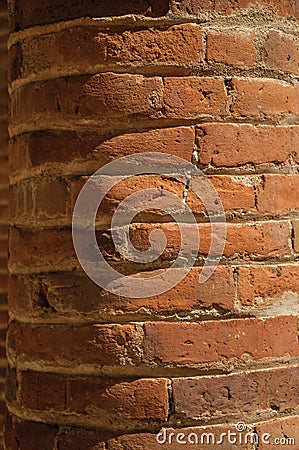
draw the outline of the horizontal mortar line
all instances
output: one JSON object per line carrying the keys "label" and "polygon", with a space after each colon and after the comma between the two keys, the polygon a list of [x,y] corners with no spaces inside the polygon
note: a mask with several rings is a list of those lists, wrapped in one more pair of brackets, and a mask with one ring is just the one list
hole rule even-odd
{"label": "horizontal mortar line", "polygon": [[[169,323],[167,324],[177,323],[182,325],[187,323],[201,325],[199,324],[210,322],[223,322],[229,320],[241,320],[252,319],[267,320],[271,318],[270,316],[257,316],[245,314],[243,315],[227,315],[208,317],[206,316],[194,318],[187,316],[175,317],[175,318],[151,316],[149,315],[143,318],[133,317],[117,321],[110,322],[106,320],[102,322],[98,320],[95,324],[93,321],[69,322],[59,322],[57,318],[51,321],[49,316],[44,322],[35,316],[34,320],[30,321],[29,318],[26,322],[22,322],[22,324],[40,326],[38,325],[55,326],[62,326],[62,325],[71,327],[74,326],[88,326],[99,325],[101,326],[114,324],[120,326],[125,325],[129,325],[134,322],[143,320],[142,324],[151,323]],[[10,316],[13,321],[20,319],[24,320],[27,318],[21,318],[14,316]],[[283,316],[286,317],[293,317],[293,315]],[[115,318],[112,316],[111,320]],[[63,316],[61,320],[65,318]]]}
{"label": "horizontal mortar line", "polygon": [[[273,119],[268,118],[264,119],[253,117],[233,117],[229,115],[221,121],[215,117],[202,115],[192,119],[186,119],[182,118],[174,119],[170,119],[162,117],[154,119],[151,118],[143,121],[139,121],[137,129],[136,122],[131,121],[123,122],[114,122],[113,128],[101,126],[103,130],[110,131],[116,129],[123,134],[146,131],[150,131],[156,129],[161,129],[206,124],[204,123],[239,124],[244,124],[257,126],[268,125],[276,126],[291,125],[299,125],[299,117],[290,123],[285,122],[289,120],[286,116],[281,118]],[[65,119],[58,122],[41,119],[33,120],[29,123],[23,123],[9,127],[9,134],[11,138],[26,133],[40,131],[58,131],[56,132],[66,131],[85,132],[94,130],[98,135],[101,119],[80,119],[80,125],[78,125],[79,120],[73,118],[69,120]]]}
{"label": "horizontal mortar line", "polygon": [[[91,65],[83,65],[77,69],[67,70],[60,70],[50,69],[33,74],[23,78],[19,78],[10,84],[8,90],[11,95],[19,89],[27,85],[55,80],[61,78],[83,76],[101,74],[109,72],[126,75],[141,75],[145,77],[179,78],[181,77],[194,76],[212,78],[216,77],[225,79],[229,76],[240,78],[250,76],[256,79],[266,79],[276,81],[281,81],[292,84],[299,81],[299,74],[293,73],[285,74],[287,73],[277,70],[273,70],[258,66],[251,68],[244,68],[232,66],[224,66],[220,68],[213,65],[197,63],[193,62],[180,64],[181,63],[169,63],[145,64],[141,62],[138,64],[120,64],[106,63]],[[230,70],[237,70],[238,73],[228,75],[225,69]],[[167,73],[163,74],[162,71],[167,71],[174,68],[174,73]],[[182,73],[177,73],[179,68]],[[185,72],[190,70],[190,74]],[[195,71],[199,73],[193,73]]]}
{"label": "horizontal mortar line", "polygon": [[[13,187],[37,185],[41,182],[50,181],[61,181],[61,175],[64,181],[71,183],[82,178],[92,178],[96,180],[100,177],[104,177],[108,180],[135,177],[157,177],[162,176],[169,179],[176,175],[185,176],[182,171],[172,169],[172,172],[169,170],[162,173],[142,173],[134,174],[133,169],[131,175],[126,166],[126,174],[110,174],[109,171],[105,173],[105,165],[99,157],[99,168],[101,171],[101,175],[95,175],[95,170],[83,170],[75,169],[76,172],[67,171],[67,169],[72,169],[72,161],[68,162],[44,163],[33,169],[26,170],[25,176],[16,175],[14,176],[10,175],[10,183],[0,185],[0,191],[6,192],[9,186]],[[193,177],[200,176],[202,172],[206,177],[211,178],[223,179],[233,178],[236,182],[244,180],[244,176],[253,183],[249,187],[254,187],[254,181],[259,182],[263,175],[281,176],[290,177],[299,175],[299,163],[295,163],[291,165],[284,165],[281,167],[273,165],[274,166],[268,170],[263,167],[272,163],[257,164],[254,172],[242,169],[245,165],[232,167],[225,170],[218,168],[204,167],[200,164],[194,164],[185,159],[186,166],[189,164],[198,169],[198,174]],[[85,160],[77,158],[76,161],[80,165],[85,163],[89,164],[98,162],[91,159]],[[140,155],[144,155],[141,151],[136,153]],[[7,204],[7,201],[2,201],[3,204]],[[190,160],[192,153],[190,149]],[[260,167],[260,171],[256,170]],[[236,210],[243,208],[235,208]],[[249,186],[244,185],[244,188]]]}
{"label": "horizontal mortar line", "polygon": [[[275,360],[276,363],[275,366],[263,367],[250,368],[249,370],[251,374],[257,374],[265,372],[269,373],[270,372],[276,372],[282,369],[288,370],[295,369],[299,368],[299,357],[289,358],[283,362],[281,357],[280,364],[277,365],[277,361]],[[228,373],[208,374],[209,373],[199,375],[200,378],[219,378],[219,379],[228,377],[232,377],[241,373],[243,374],[248,371],[243,366],[243,370],[238,369],[237,371],[232,370],[232,371]],[[170,378],[173,379],[181,378],[181,376],[176,376],[172,375],[166,377],[162,375],[158,377],[156,375],[154,378]],[[38,371],[36,372],[46,374],[49,372],[43,371]],[[80,377],[80,374],[75,374],[74,378]],[[93,374],[87,378],[95,378]],[[153,378],[149,374],[149,376],[144,378]],[[120,376],[120,380],[124,377]],[[192,377],[197,378],[197,375]],[[138,374],[138,379],[140,376]],[[110,377],[110,375],[107,376]]]}
{"label": "horizontal mortar line", "polygon": [[[259,23],[255,19],[253,27],[248,27],[248,18],[252,21],[250,10],[248,16],[245,9],[240,12],[237,12],[226,17],[220,14],[216,15],[212,12],[211,14],[205,13],[197,15],[187,15],[183,16],[180,14],[176,15],[172,13],[161,17],[153,18],[135,14],[136,15],[129,14],[121,16],[111,16],[101,18],[85,17],[76,18],[50,24],[40,25],[34,25],[19,31],[11,33],[9,40],[9,47],[15,44],[26,39],[57,33],[61,31],[76,27],[96,27],[105,29],[113,27],[125,27],[129,31],[137,29],[141,27],[146,28],[150,28],[159,26],[165,28],[175,25],[192,24],[197,24],[203,26],[221,26],[234,27],[239,26],[254,29],[258,27],[262,29],[268,28],[270,29],[274,28],[278,30],[287,31],[294,33],[297,28],[293,21],[288,23],[284,18],[277,16],[276,18],[268,21],[263,20]],[[7,17],[6,13],[2,14]]]}
{"label": "horizontal mortar line", "polygon": [[[135,418],[131,419],[122,420],[118,414],[112,413],[110,417],[115,425],[111,425],[111,420],[106,419],[103,415],[104,411],[100,414],[96,413],[87,416],[82,413],[78,413],[75,411],[64,412],[66,411],[45,411],[41,409],[33,409],[19,405],[8,403],[7,407],[10,413],[21,419],[38,422],[44,422],[55,425],[65,425],[90,428],[101,428],[101,430],[108,430],[118,432],[122,431],[127,434],[131,432],[152,431],[155,427],[157,432],[162,426],[172,426],[172,420],[155,420],[147,421],[145,420],[141,421]],[[195,427],[222,424],[223,420],[230,421],[244,420],[244,414],[239,413],[232,413],[227,416],[222,414],[212,418],[202,418],[195,419],[191,418],[187,418],[180,422],[179,426],[184,428],[189,426]],[[277,418],[277,411],[273,411],[270,406],[266,409],[262,409],[257,412],[253,411],[246,415],[246,421],[254,422],[259,420],[261,416],[265,419]],[[296,412],[298,408],[285,408],[285,411],[280,413],[279,418],[290,415],[290,410]],[[109,414],[109,408],[105,411]],[[177,414],[172,414],[173,418]]]}
{"label": "horizontal mortar line", "polygon": [[[120,417],[115,414],[113,416],[113,422],[118,424],[113,427],[108,427],[106,418],[103,422],[103,414],[100,418],[97,414],[87,416],[83,414],[77,413],[75,411],[69,412],[60,412],[62,411],[55,412],[51,411],[35,410],[12,404],[7,402],[7,408],[9,412],[21,420],[32,421],[42,423],[46,423],[50,425],[70,426],[93,429],[98,427],[102,431],[104,430],[118,432],[122,431],[127,433],[131,430],[132,432],[137,431],[142,432],[146,426],[144,422],[136,419],[132,420],[128,419],[121,422]],[[161,426],[161,422],[159,419],[148,421],[149,424],[146,430],[151,431],[152,427],[156,427],[157,433]]]}
{"label": "horizontal mortar line", "polygon": [[[44,175],[43,179],[49,181],[58,179],[57,174],[59,173],[58,177],[61,176],[65,176],[67,180],[75,180],[82,177],[93,177],[94,172],[87,171],[73,172],[65,170],[66,163],[62,163],[59,168],[55,167],[55,162],[52,168],[49,164],[41,165],[38,171],[29,173],[23,177],[19,176],[11,176],[10,185],[12,187],[17,187],[20,185],[25,185],[30,182],[34,184],[39,182]],[[261,177],[264,175],[285,175],[287,176],[298,175],[299,165],[296,164],[296,168],[290,168],[290,170],[282,171],[284,169],[263,170],[254,172],[246,171],[240,171],[237,169],[225,173],[217,171],[211,171],[211,169],[204,169],[200,167],[198,168],[208,177],[215,177],[219,178],[228,177]],[[76,162],[84,164],[84,161],[78,159]],[[136,175],[139,176],[145,176],[156,175],[154,174],[148,174],[142,175]],[[2,191],[4,192],[8,191],[8,186]],[[100,168],[104,166],[99,166]]]}
{"label": "horizontal mortar line", "polygon": [[[253,227],[258,224],[281,223],[287,223],[291,224],[292,219],[298,217],[298,214],[291,218],[289,215],[286,217],[277,217],[253,216],[247,216],[240,222],[241,217],[236,219],[238,221],[215,221],[211,223],[222,225],[247,225]],[[42,232],[46,230],[61,231],[62,228],[71,231],[72,227],[72,222],[63,226],[60,224],[51,224],[49,227],[39,226],[35,228],[32,222],[25,224],[13,222],[10,227],[26,231],[38,230]],[[157,228],[162,225],[173,224],[177,223],[180,226],[194,226],[198,224],[200,226],[210,225],[210,222],[198,222],[194,223],[179,221],[156,222],[154,221],[149,222],[139,221],[134,222],[130,222],[129,226],[136,227],[146,224],[150,226],[157,226]],[[105,228],[97,229],[97,221],[96,223],[95,232],[106,232],[111,230],[111,227],[106,226]],[[83,220],[81,226],[75,228],[78,230],[87,230]],[[125,228],[127,224],[119,225],[112,227],[115,229],[120,229]],[[217,219],[218,216],[211,216]],[[256,219],[260,219],[257,223]],[[92,230],[95,228],[92,225]],[[206,219],[209,220],[208,216]],[[194,215],[197,214],[193,212]]]}
{"label": "horizontal mortar line", "polygon": [[[237,267],[264,266],[298,265],[298,260],[291,255],[286,260],[286,257],[279,257],[275,256],[256,259],[252,259],[252,254],[250,260],[246,259],[240,261],[241,257],[237,262],[235,258],[230,259],[226,258],[219,262],[219,266],[239,268]],[[67,263],[63,266],[57,267],[52,264],[51,266],[43,266],[32,269],[25,269],[25,266],[16,268],[12,265],[9,266],[9,270],[10,274],[19,277],[23,276],[56,274],[67,273],[72,273],[76,270],[80,270],[82,268],[74,256],[74,261]],[[142,271],[133,271],[124,275],[131,276],[151,272],[158,270],[169,270],[169,267],[159,267],[155,266],[146,268]],[[205,266],[204,261],[198,261],[199,264],[193,266],[194,269],[198,268],[199,269]],[[0,293],[7,293],[7,290],[3,290]],[[174,262],[176,260],[170,260],[169,264]],[[126,263],[123,263],[122,267]],[[115,267],[114,263],[113,267]]]}
{"label": "horizontal mortar line", "polygon": [[[153,424],[151,427],[138,430],[125,430],[127,434],[133,434],[137,436],[141,433],[157,434],[161,429],[161,425],[165,428],[177,429],[188,428],[207,428],[207,427],[220,425],[228,427],[231,423],[233,427],[238,420],[238,418],[234,417],[229,421],[225,420],[225,416],[217,420],[213,419],[209,419],[209,421],[196,421],[196,423],[187,420],[179,423],[179,424],[164,422],[157,426]],[[287,419],[297,417],[299,412],[297,409],[293,409],[293,414],[289,411],[277,415],[271,414],[271,416],[263,414],[262,418],[255,416],[253,419],[252,415],[248,414],[245,419],[242,417],[239,418],[243,421],[245,420],[248,424],[255,426],[262,423],[267,423],[272,420]],[[26,410],[15,407],[9,404],[8,407],[9,412],[21,420],[28,420],[28,416]],[[40,423],[49,423],[46,416],[43,418],[37,414],[35,418],[29,420]],[[100,425],[94,424],[91,426],[87,424],[87,428],[99,429],[102,433],[103,429]],[[55,426],[63,427],[65,425],[55,422],[55,420],[51,423]],[[115,430],[115,431],[119,434],[119,430]]]}
{"label": "horizontal mortar line", "polygon": [[[221,361],[206,363],[202,363],[201,367],[192,367],[183,365],[174,367],[163,367],[163,365],[158,366],[146,365],[143,363],[133,366],[101,366],[101,370],[96,364],[93,365],[83,364],[76,369],[60,366],[56,362],[56,366],[48,364],[48,362],[44,360],[21,362],[16,358],[16,366],[19,372],[23,372],[30,370],[43,374],[55,374],[72,377],[100,377],[103,379],[108,379],[117,380],[125,378],[127,380],[161,378],[198,377],[202,378],[243,374],[244,371],[254,373],[259,370],[264,371],[271,369],[282,369],[288,367],[299,359],[290,358],[287,362],[282,358],[274,357],[266,361],[255,361],[251,363],[237,364],[231,369],[221,369]],[[8,361],[12,367],[15,366],[14,361],[8,357]],[[219,369],[215,368],[203,367],[209,365],[215,367],[218,363]]]}
{"label": "horizontal mortar line", "polygon": [[[26,321],[22,320],[22,318],[11,319],[9,323],[13,323],[21,328],[46,328],[54,326],[58,328],[67,326],[80,328],[96,326],[112,326],[125,325],[129,324],[139,326],[143,326],[149,323],[160,323],[164,321],[168,323],[187,324],[196,324],[226,322],[224,323],[234,322],[255,321],[265,322],[265,320],[271,320],[277,316],[266,317],[254,316],[252,314],[248,313],[241,314],[236,311],[230,311],[226,314],[222,313],[223,315],[214,316],[192,319],[187,316],[178,317],[173,313],[171,317],[161,314],[152,318],[150,317],[142,320],[135,317],[130,317],[130,319],[122,322],[115,320],[111,314],[111,320],[106,320],[105,322],[96,320],[89,320],[85,322],[76,322],[72,316],[69,320],[65,315],[66,322],[56,322],[50,321],[36,322],[37,318],[36,316],[28,316]],[[285,314],[277,317],[291,317],[294,314]],[[292,357],[295,361],[299,363],[299,356],[297,357]],[[201,310],[205,313],[204,306]],[[284,357],[275,357],[284,359]],[[5,323],[4,329],[6,329],[6,325]],[[133,313],[128,313],[132,315]]]}
{"label": "horizontal mortar line", "polygon": [[[216,223],[223,224],[229,227],[231,225],[239,225],[241,226],[246,225],[250,226],[273,223],[288,223],[291,227],[291,220],[298,219],[298,212],[293,215],[294,216],[272,218],[273,216],[268,217],[262,216],[257,217],[253,216],[241,216],[231,219],[228,217],[225,222],[211,222],[207,217],[196,217],[195,213],[195,224],[202,228],[206,225],[212,227],[211,224]],[[29,217],[27,222],[14,222],[14,227],[24,230],[39,231],[51,231],[49,230],[57,231],[62,228],[67,229],[72,227],[72,221],[64,221],[52,223],[48,221],[35,223],[33,224]],[[157,221],[157,219],[149,221],[146,217],[143,221],[131,222],[128,225],[133,228],[136,226],[141,225],[157,226],[157,228],[169,225],[177,224],[179,226],[184,226],[188,225],[193,226],[193,223],[176,221],[174,220],[165,220]],[[103,233],[111,231],[111,227],[105,224],[97,223],[96,221],[95,231],[99,233]],[[87,230],[83,222],[81,227],[76,227],[79,231]],[[127,225],[123,225],[124,228]]]}
{"label": "horizontal mortar line", "polygon": [[[88,317],[82,315],[81,321],[79,321],[80,312],[75,312],[76,322],[72,316],[69,320],[63,312],[59,317],[59,312],[54,312],[52,317],[48,314],[47,318],[43,319],[42,317],[20,315],[11,310],[10,314],[11,322],[17,322],[21,325],[38,327],[41,326],[72,326],[76,327],[115,325],[126,325],[134,323],[140,324],[165,322],[170,323],[178,323],[183,324],[185,323],[200,324],[208,322],[215,322],[231,320],[258,319],[263,320],[269,317],[258,317],[246,313],[242,314],[237,312],[233,313],[229,312],[225,313],[218,313],[218,315],[207,315],[207,312],[203,308],[202,315],[197,311],[197,317],[191,317],[190,315],[181,313],[165,315],[158,316],[158,313],[152,312],[153,313],[147,312],[147,316],[143,315],[140,313],[132,313],[116,316],[111,313],[109,320],[109,313],[106,313],[105,319],[100,320],[100,317],[91,319],[91,312]],[[150,312],[149,307],[147,308]]]}
{"label": "horizontal mortar line", "polygon": [[[253,118],[251,119],[245,117],[237,118],[230,116],[221,120],[210,116],[206,116],[196,119],[156,119],[157,123],[152,123],[152,119],[139,124],[138,128],[134,127],[133,125],[128,128],[120,128],[120,129],[113,127],[111,131],[115,130],[115,137],[120,137],[127,134],[142,133],[149,132],[157,129],[178,128],[194,128],[207,123],[214,125],[228,125],[251,126],[258,129],[271,126],[286,128],[299,127],[299,117],[297,122],[287,123],[279,123],[280,121],[275,121],[270,119],[266,120],[257,120]],[[101,124],[90,126],[84,126],[76,127],[75,124],[71,127],[67,127],[69,121],[63,120],[64,127],[55,126],[52,122],[47,127],[33,129],[28,131],[20,132],[16,135],[38,131],[50,131],[56,133],[75,131],[83,136],[87,133],[92,133],[100,138],[107,132],[107,127],[101,127]],[[190,159],[192,154],[192,149],[190,149]],[[113,135],[112,138],[107,138],[106,141],[113,139]],[[4,122],[7,124],[7,118]],[[161,124],[158,120],[162,120]]]}

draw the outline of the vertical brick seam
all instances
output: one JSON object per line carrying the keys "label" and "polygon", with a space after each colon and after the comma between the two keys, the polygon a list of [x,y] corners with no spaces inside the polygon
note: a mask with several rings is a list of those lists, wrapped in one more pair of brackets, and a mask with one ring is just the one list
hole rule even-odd
{"label": "vertical brick seam", "polygon": [[[5,450],[82,450],[132,450],[161,448],[154,436],[163,427],[175,434],[211,432],[218,436],[242,420],[250,430],[279,437],[289,436],[298,440],[298,370],[298,274],[299,101],[298,10],[293,0],[254,0],[213,2],[204,0],[95,2],[87,0],[67,5],[59,0],[10,1],[10,27],[8,72],[10,96],[10,162],[9,323],[7,341],[8,369],[6,395],[8,410],[5,433]],[[198,166],[215,186],[224,205],[227,221],[227,239],[221,263],[211,278],[201,287],[197,281],[212,238],[204,207],[190,191],[185,200],[197,219],[201,242],[195,265],[186,278],[170,291],[148,299],[121,298],[98,287],[84,274],[75,255],[71,235],[72,212],[79,191],[92,173],[118,157],[150,151],[163,152],[180,157]],[[185,184],[166,176],[140,175],[121,182],[106,195],[96,220],[98,245],[112,266],[129,274],[140,274],[140,266],[124,259],[115,249],[109,227],[115,209],[130,193],[152,187],[183,195]],[[150,275],[160,273],[177,257],[180,247],[179,229],[167,214],[155,211],[155,198],[148,196],[149,208],[130,225],[131,241],[140,251],[148,249],[150,232],[158,228],[168,237],[165,250],[156,261],[141,268]],[[7,225],[6,207],[0,210],[4,232]],[[103,175],[98,186],[104,190],[108,180]],[[6,206],[6,190],[1,203]],[[5,284],[6,272],[0,279]],[[244,450],[253,449],[244,443]],[[174,443],[174,450],[182,447]]]}

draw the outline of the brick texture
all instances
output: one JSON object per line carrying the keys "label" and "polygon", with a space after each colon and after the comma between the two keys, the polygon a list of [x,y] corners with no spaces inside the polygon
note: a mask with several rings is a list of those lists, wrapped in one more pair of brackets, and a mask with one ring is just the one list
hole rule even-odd
{"label": "brick texture", "polygon": [[7,265],[8,249],[8,200],[9,196],[8,189],[8,135],[7,131],[8,121],[8,101],[7,78],[7,51],[8,29],[8,20],[5,2],[0,4],[0,64],[0,448],[2,448],[3,432],[3,427],[5,419],[5,411],[4,388],[5,377],[6,355],[5,344],[6,346],[6,330],[8,318],[7,309],[8,273]]}
{"label": "brick texture", "polygon": [[[298,7],[295,0],[137,0],[64,2],[56,0],[9,1],[10,29],[9,51],[7,56],[5,33],[0,32],[0,400],[6,384],[7,415],[0,402],[0,425],[5,420],[5,450],[148,450],[190,448],[216,449],[219,437],[235,431],[237,422],[245,422],[248,432],[260,436],[259,441],[233,444],[224,439],[222,449],[261,450],[269,447],[261,438],[266,432],[280,441],[270,447],[286,448],[283,438],[298,438],[298,303],[299,283],[298,166],[299,162]],[[105,274],[105,285],[99,287],[84,271],[77,256],[72,237],[73,212],[83,186],[100,167],[106,172],[91,180],[92,193],[86,198],[76,230],[83,246],[83,259],[98,277],[103,271],[96,261],[99,251],[118,276],[113,280]],[[212,236],[210,219],[222,203],[227,232],[222,250],[220,234]],[[91,210],[95,210],[95,234],[98,246],[87,240],[85,230]],[[135,214],[127,229],[123,222],[115,229],[113,221],[118,210],[124,215]],[[132,158],[112,174],[105,169],[107,164],[128,156]],[[182,158],[178,174],[167,170],[170,155]],[[143,155],[162,170],[156,174],[133,155]],[[147,296],[147,284],[155,289],[164,281],[173,282],[162,292]],[[204,175],[220,198],[214,198],[205,188]],[[4,30],[5,6],[0,2],[0,30]],[[142,262],[135,257],[133,250],[154,257]],[[144,191],[133,206],[124,203],[128,198]],[[123,251],[119,247],[126,230],[130,240]],[[188,208],[195,218],[195,226],[184,214]],[[156,241],[163,245],[158,255],[152,251]],[[9,323],[6,336],[7,296],[9,300]],[[214,272],[205,282],[201,282],[208,269]],[[7,101],[9,100],[9,145],[7,123]],[[5,352],[9,361],[5,383]],[[192,255],[193,263],[188,274],[186,268]],[[176,206],[169,199],[169,193],[177,198]],[[104,194],[101,204],[97,206],[98,194]],[[203,435],[208,442],[195,441]],[[184,267],[177,267],[178,257]],[[6,87],[8,73],[9,99]],[[191,172],[200,169],[198,176]]]}

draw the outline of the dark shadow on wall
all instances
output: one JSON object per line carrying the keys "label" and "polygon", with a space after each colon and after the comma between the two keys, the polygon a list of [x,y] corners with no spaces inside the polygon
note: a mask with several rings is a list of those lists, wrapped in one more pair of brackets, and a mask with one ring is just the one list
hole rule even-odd
{"label": "dark shadow on wall", "polygon": [[60,0],[29,0],[18,0],[17,5],[10,5],[14,12],[11,16],[14,17],[11,28],[14,32],[31,26],[48,24],[83,17],[99,17],[121,16],[129,14],[134,14],[143,15],[149,17],[157,17],[164,16],[169,11],[169,0],[104,0],[100,1],[96,0],[78,0],[71,2],[67,2]]}

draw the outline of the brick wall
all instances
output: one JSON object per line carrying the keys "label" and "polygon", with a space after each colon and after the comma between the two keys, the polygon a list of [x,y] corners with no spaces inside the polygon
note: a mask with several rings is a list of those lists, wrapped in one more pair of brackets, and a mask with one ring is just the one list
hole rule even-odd
{"label": "brick wall", "polygon": [[[214,432],[218,437],[242,420],[252,432],[270,433],[276,438],[293,437],[299,446],[298,385],[298,303],[299,201],[298,192],[299,95],[298,8],[295,0],[182,1],[78,1],[68,5],[57,0],[17,0],[10,3],[11,25],[9,69],[10,99],[10,167],[11,203],[10,255],[8,359],[7,407],[6,450],[37,450],[98,449],[119,450],[160,449],[155,435],[164,426],[169,434]],[[211,230],[202,204],[190,190],[186,201],[197,219],[201,240],[195,266],[186,277],[168,292],[148,298],[120,297],[101,289],[87,277],[80,266],[73,247],[71,229],[74,204],[82,186],[93,172],[118,157],[150,151],[178,156],[200,167],[216,188],[224,206],[227,220],[227,239],[220,265],[204,285],[197,284],[211,241]],[[168,216],[149,207],[130,228],[132,243],[140,250],[148,249],[150,233],[157,228],[168,238],[165,250],[157,260],[142,267],[123,258],[113,244],[109,225],[117,206],[132,192],[153,187],[183,196],[185,184],[166,175],[137,175],[119,183],[105,198],[96,221],[99,246],[113,267],[135,276],[154,275],[169,267],[180,251],[180,229]],[[270,446],[260,442],[257,446],[240,443],[239,448],[261,450]],[[176,450],[182,446],[176,442],[167,447]]]}
{"label": "brick wall", "polygon": [[8,16],[6,3],[3,1],[0,2],[0,447],[2,448],[3,429],[5,412],[4,387],[6,362],[5,355],[6,328],[8,319],[7,314],[7,288],[8,280],[7,259],[8,237],[8,143],[8,136],[7,129],[8,115],[7,106],[8,102],[7,83],[7,50],[8,28]]}

